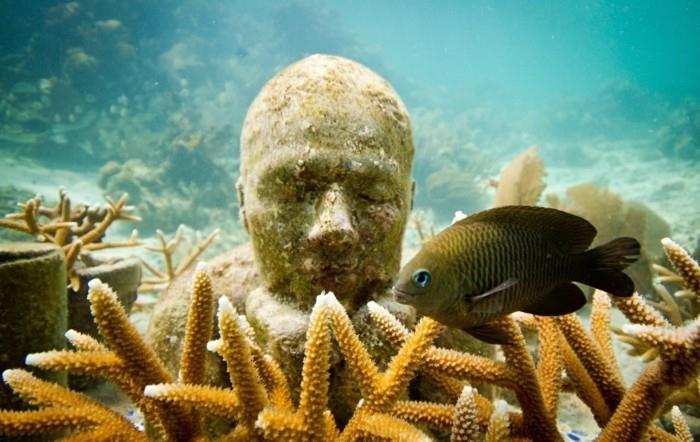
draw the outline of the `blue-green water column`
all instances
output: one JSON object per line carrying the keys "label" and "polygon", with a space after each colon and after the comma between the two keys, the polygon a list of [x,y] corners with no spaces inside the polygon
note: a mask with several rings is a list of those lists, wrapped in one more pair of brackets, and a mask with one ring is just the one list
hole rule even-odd
{"label": "blue-green water column", "polygon": [[[10,368],[24,367],[25,356],[30,353],[63,348],[65,341],[64,335],[67,325],[66,276],[63,249],[52,244],[31,243],[0,243],[0,371]],[[23,408],[23,404],[3,382],[0,388],[0,408]],[[36,370],[36,374],[45,379],[59,382],[65,385],[66,379],[65,373],[52,373]]]}

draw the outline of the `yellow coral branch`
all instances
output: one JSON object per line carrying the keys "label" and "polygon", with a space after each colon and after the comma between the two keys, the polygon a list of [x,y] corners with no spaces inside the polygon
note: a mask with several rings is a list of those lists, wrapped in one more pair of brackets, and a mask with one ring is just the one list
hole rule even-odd
{"label": "yellow coral branch", "polygon": [[677,438],[680,442],[692,442],[694,440],[687,423],[684,418],[680,410],[677,406],[674,406],[671,413],[672,417],[672,421],[674,429],[675,434]]}
{"label": "yellow coral branch", "polygon": [[[430,347],[426,353],[422,369],[435,377],[436,374],[446,375],[476,383],[490,383],[512,389],[516,382],[511,373],[504,364],[487,358],[442,348]],[[397,347],[403,346],[412,334],[392,315],[377,303],[371,301],[368,305],[371,318],[375,321],[390,342]]]}
{"label": "yellow coral branch", "polygon": [[173,382],[173,378],[151,348],[145,343],[138,332],[130,323],[117,296],[111,288],[97,279],[93,279],[89,283],[88,299],[90,303],[92,313],[100,333],[109,347],[126,362],[126,369],[133,379],[139,379],[142,385]]}
{"label": "yellow coral branch", "polygon": [[367,410],[374,412],[384,412],[405,388],[423,359],[426,352],[432,346],[432,342],[442,328],[440,324],[430,318],[424,317],[418,324],[415,331],[389,363],[385,373],[380,373],[356,334],[349,318],[344,308],[333,298],[329,303],[329,316],[337,340],[342,352],[360,385]]}
{"label": "yellow coral branch", "polygon": [[592,335],[599,347],[603,356],[610,367],[619,374],[619,369],[616,362],[610,332],[610,317],[611,301],[609,296],[604,292],[600,290],[595,290],[593,297],[592,308],[590,318],[590,326]]}
{"label": "yellow coral branch", "polygon": [[80,430],[90,426],[103,426],[117,430],[135,440],[144,440],[139,432],[123,417],[84,395],[69,390],[56,384],[38,379],[25,370],[17,369],[3,371],[3,380],[21,397],[31,404],[43,407],[42,410],[15,412],[0,411],[0,434],[33,434],[44,433],[58,429],[67,429]]}
{"label": "yellow coral branch", "polygon": [[600,391],[609,409],[614,410],[622,399],[625,393],[624,383],[617,372],[607,363],[599,346],[592,340],[575,314],[556,317],[559,327],[567,341]]}
{"label": "yellow coral branch", "polygon": [[565,338],[561,335],[560,340],[560,347],[562,351],[562,355],[567,374],[572,382],[571,382],[577,395],[588,407],[591,411],[597,424],[602,428],[608,421],[611,415],[610,409],[606,403],[597,386]]}
{"label": "yellow coral branch", "polygon": [[684,286],[693,293],[696,297],[700,297],[700,267],[698,264],[686,250],[669,238],[664,238],[661,242],[667,257],[683,281]]}
{"label": "yellow coral branch", "polygon": [[182,403],[191,405],[207,414],[224,418],[235,421],[244,413],[243,409],[245,405],[241,403],[237,395],[232,390],[202,385],[172,384],[157,384],[155,385],[148,385],[144,390],[144,395],[150,398],[156,399],[160,401],[176,404]]}
{"label": "yellow coral branch", "polygon": [[670,326],[670,323],[657,311],[650,307],[646,301],[638,293],[634,293],[631,297],[611,297],[616,306],[627,318],[630,322],[640,324],[660,326]]}
{"label": "yellow coral branch", "polygon": [[486,442],[505,442],[510,440],[510,426],[508,417],[507,404],[505,401],[500,400],[496,402],[494,411],[489,422],[488,428],[484,440]]}
{"label": "yellow coral branch", "polygon": [[67,430],[79,430],[96,425],[100,422],[84,408],[77,407],[75,408],[49,407],[38,410],[26,411],[0,411],[0,434],[7,436],[26,436],[39,434],[54,433]]}
{"label": "yellow coral branch", "polygon": [[[130,323],[124,310],[115,293],[105,284],[96,279],[89,282],[88,298],[94,319],[100,333],[110,349],[116,353],[124,362],[124,372],[127,376],[121,378],[123,387],[133,394],[137,394],[148,384],[172,383],[174,379],[152,349],[143,340],[138,332]],[[196,429],[187,412],[176,405],[160,404],[139,394],[134,398],[139,404],[145,417],[157,427],[163,430],[167,436],[173,438],[188,437],[196,433]]]}
{"label": "yellow coral branch", "polygon": [[72,373],[86,375],[99,375],[107,377],[112,377],[120,373],[125,367],[123,361],[114,353],[110,351],[59,351],[54,350],[45,352],[29,354],[25,360],[26,365],[38,367],[46,370],[59,371],[66,371]]}
{"label": "yellow coral branch", "polygon": [[673,329],[633,324],[624,327],[626,333],[635,335],[659,347],[660,357],[648,365],[623,399],[600,436],[599,442],[618,441],[623,442],[640,440],[649,424],[668,396],[675,390],[694,380],[700,369],[700,320],[696,320],[682,329]]}
{"label": "yellow coral branch", "polygon": [[455,407],[451,405],[419,401],[397,401],[390,410],[390,414],[410,422],[425,425],[432,428],[449,430],[452,426],[455,411]]}
{"label": "yellow coral branch", "polygon": [[180,368],[177,381],[182,384],[203,384],[205,379],[206,347],[212,335],[212,322],[214,311],[214,295],[211,280],[208,275],[205,263],[199,263],[194,275],[183,347],[180,363]]}
{"label": "yellow coral branch", "polygon": [[330,347],[331,343],[327,309],[335,299],[332,293],[319,295],[311,314],[306,337],[305,354],[302,372],[301,390],[298,413],[301,415],[305,433],[311,440],[323,440],[325,436],[325,424],[323,415],[328,406],[329,373],[330,363]]}
{"label": "yellow coral branch", "polygon": [[461,395],[454,408],[453,421],[451,435],[451,442],[479,442],[482,434],[482,430],[477,419],[477,404],[474,398],[475,391],[471,386],[466,386]]}
{"label": "yellow coral branch", "polygon": [[373,413],[361,408],[356,410],[351,420],[339,437],[338,442],[360,440],[384,440],[400,442],[427,442],[432,440],[428,435],[401,419],[381,413]]}
{"label": "yellow coral branch", "polygon": [[540,343],[537,370],[537,377],[542,391],[542,395],[546,409],[550,416],[556,417],[557,413],[558,403],[562,382],[563,361],[559,344],[560,340],[560,333],[554,319],[550,317],[538,317],[537,321]]}
{"label": "yellow coral branch", "polygon": [[225,296],[219,297],[218,319],[221,338],[215,341],[210,341],[207,347],[210,351],[214,351],[221,355],[226,362],[229,373],[231,383],[234,387],[240,402],[246,404],[244,412],[241,416],[242,424],[250,429],[254,428],[257,416],[267,403],[265,392],[260,378],[255,366],[252,362],[250,349],[246,341],[247,339],[240,329],[237,315],[230,302]]}
{"label": "yellow coral branch", "polygon": [[536,435],[544,440],[555,441],[562,439],[557,430],[554,416],[550,415],[545,406],[541,388],[538,382],[534,364],[521,331],[513,319],[508,317],[494,321],[494,325],[499,325],[509,337],[510,345],[505,345],[501,347],[509,367],[518,381],[513,388],[521,407],[528,434],[532,437]]}

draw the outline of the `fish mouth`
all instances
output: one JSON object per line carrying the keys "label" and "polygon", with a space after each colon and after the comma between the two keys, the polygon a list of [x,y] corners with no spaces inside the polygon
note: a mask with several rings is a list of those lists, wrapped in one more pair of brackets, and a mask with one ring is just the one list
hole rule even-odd
{"label": "fish mouth", "polygon": [[392,287],[392,291],[394,296],[395,301],[396,301],[402,304],[411,304],[413,299],[413,295],[400,289],[396,287]]}

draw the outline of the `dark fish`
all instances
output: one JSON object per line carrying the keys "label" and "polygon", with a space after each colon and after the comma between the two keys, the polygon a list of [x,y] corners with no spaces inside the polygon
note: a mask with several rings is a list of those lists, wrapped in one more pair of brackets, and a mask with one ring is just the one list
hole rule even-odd
{"label": "dark fish", "polygon": [[617,296],[630,297],[635,291],[634,283],[622,270],[639,258],[640,245],[637,239],[622,237],[587,251],[596,234],[596,229],[585,219],[556,209],[526,206],[505,206],[476,213],[451,225],[433,238],[402,269],[393,290],[398,302],[414,306],[418,312],[451,327],[457,327],[486,342],[508,344],[508,338],[489,322],[518,310],[542,316],[564,315],[576,311],[586,303],[586,296],[572,281],[580,282]]}

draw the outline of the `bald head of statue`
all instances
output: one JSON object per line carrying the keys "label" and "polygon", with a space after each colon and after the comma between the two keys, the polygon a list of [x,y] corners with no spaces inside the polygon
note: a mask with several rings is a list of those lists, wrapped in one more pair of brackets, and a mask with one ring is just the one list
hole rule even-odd
{"label": "bald head of statue", "polygon": [[322,291],[332,291],[349,309],[362,304],[375,292],[389,287],[400,266],[402,238],[413,198],[412,163],[414,152],[409,116],[403,103],[388,82],[369,69],[353,61],[335,56],[313,55],[289,66],[272,78],[262,89],[249,108],[242,130],[240,179],[237,183],[241,218],[251,238],[257,266],[264,283],[271,292],[308,309]]}

